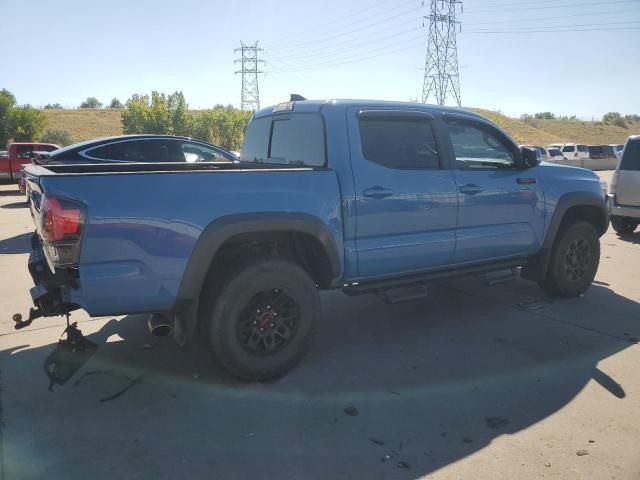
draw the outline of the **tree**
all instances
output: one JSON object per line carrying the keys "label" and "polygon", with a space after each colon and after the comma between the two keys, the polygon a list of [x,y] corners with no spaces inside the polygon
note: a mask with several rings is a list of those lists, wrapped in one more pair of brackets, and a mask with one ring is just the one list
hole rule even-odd
{"label": "tree", "polygon": [[46,143],[52,143],[61,146],[66,146],[72,144],[73,140],[70,133],[64,129],[60,129],[50,128],[45,130],[40,139],[41,142]]}
{"label": "tree", "polygon": [[113,98],[110,103],[109,106],[110,109],[122,109],[123,107],[123,105],[118,98]]}
{"label": "tree", "polygon": [[121,114],[121,120],[123,127],[123,132],[126,134],[138,134],[145,133],[146,125],[150,114],[149,109],[149,97],[146,95],[142,95],[134,94],[126,103],[124,109]]}
{"label": "tree", "polygon": [[152,91],[150,108],[149,112],[149,116],[144,133],[165,134],[171,134],[171,122],[166,95],[163,92],[162,94],[156,91]]}
{"label": "tree", "polygon": [[556,115],[551,112],[539,112],[534,114],[534,118],[537,119],[556,119]]}
{"label": "tree", "polygon": [[10,137],[8,133],[7,126],[8,116],[11,109],[15,106],[16,102],[15,96],[12,93],[5,89],[0,90],[0,148],[4,147],[8,141]]}
{"label": "tree", "polygon": [[7,128],[8,136],[15,141],[33,141],[40,138],[43,131],[46,125],[46,118],[43,112],[28,105],[16,107],[10,109],[7,118]]}
{"label": "tree", "polygon": [[94,97],[88,97],[85,101],[81,103],[80,108],[84,108],[97,109],[102,108],[103,104],[96,98]]}
{"label": "tree", "polygon": [[61,104],[57,103],[53,103],[55,104],[48,104],[44,106],[44,109],[61,109],[63,108]]}
{"label": "tree", "polygon": [[640,115],[634,114],[630,114],[632,115],[626,115],[624,116],[624,120],[631,123],[636,122],[640,122]]}
{"label": "tree", "polygon": [[610,123],[616,126],[626,128],[626,124],[624,119],[620,113],[616,112],[609,112],[604,115],[603,116],[602,121],[606,123]]}
{"label": "tree", "polygon": [[179,135],[184,136],[189,135],[192,128],[192,117],[189,113],[185,98],[182,92],[177,91],[168,96],[168,108],[171,121],[172,131],[173,135]]}

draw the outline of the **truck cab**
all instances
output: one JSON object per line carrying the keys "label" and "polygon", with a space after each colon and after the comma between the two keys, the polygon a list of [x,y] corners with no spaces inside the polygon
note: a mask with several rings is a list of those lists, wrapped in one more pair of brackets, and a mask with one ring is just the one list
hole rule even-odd
{"label": "truck cab", "polygon": [[33,159],[37,157],[37,152],[50,152],[60,148],[58,145],[48,143],[28,142],[14,142],[7,145],[7,155],[0,155],[0,181],[9,182],[19,182],[22,166],[31,164]]}

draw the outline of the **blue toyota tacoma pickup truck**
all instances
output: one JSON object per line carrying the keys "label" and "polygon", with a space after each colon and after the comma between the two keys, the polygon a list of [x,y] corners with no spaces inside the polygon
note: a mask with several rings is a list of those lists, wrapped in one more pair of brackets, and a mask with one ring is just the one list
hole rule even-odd
{"label": "blue toyota tacoma pickup truck", "polygon": [[539,163],[533,150],[519,147],[504,131],[480,115],[457,109],[409,103],[337,100],[288,102],[256,112],[248,125],[239,163],[125,164],[30,166],[26,169],[32,215],[36,225],[29,267],[36,284],[31,293],[35,304],[27,321],[16,320],[21,327],[37,316],[63,315],[80,307],[93,316],[149,313],[154,321],[168,324],[181,346],[204,338],[216,360],[235,376],[250,380],[263,380],[284,375],[307,353],[320,320],[320,290],[341,288],[348,294],[376,293],[388,299],[442,277],[522,268],[521,274],[556,296],[578,296],[588,289],[596,273],[600,254],[599,239],[610,223],[599,178],[589,170]]}

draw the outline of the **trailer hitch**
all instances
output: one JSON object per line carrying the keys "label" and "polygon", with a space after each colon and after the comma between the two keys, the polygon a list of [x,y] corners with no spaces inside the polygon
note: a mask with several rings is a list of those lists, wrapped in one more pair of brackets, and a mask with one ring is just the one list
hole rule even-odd
{"label": "trailer hitch", "polygon": [[34,308],[30,308],[28,319],[24,320],[23,321],[23,317],[21,313],[15,313],[12,318],[15,323],[14,328],[17,330],[24,328],[30,325],[34,320],[43,316],[42,311],[38,308]]}
{"label": "trailer hitch", "polygon": [[69,314],[67,314],[67,326],[62,334],[66,334],[66,339],[60,339],[54,351],[49,354],[44,363],[44,367],[45,373],[50,381],[49,387],[50,392],[55,384],[63,386],[89,359],[95,352],[98,348],[98,345],[85,338],[82,333],[77,327],[77,322],[69,324]]}

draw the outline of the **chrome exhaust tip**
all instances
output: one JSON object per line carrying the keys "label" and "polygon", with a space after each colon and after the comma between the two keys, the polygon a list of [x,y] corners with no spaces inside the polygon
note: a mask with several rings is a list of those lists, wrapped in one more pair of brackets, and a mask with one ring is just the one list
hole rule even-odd
{"label": "chrome exhaust tip", "polygon": [[151,334],[157,337],[166,337],[172,335],[173,331],[173,325],[171,321],[167,319],[164,315],[158,314],[152,314],[149,318],[148,323],[148,327]]}

